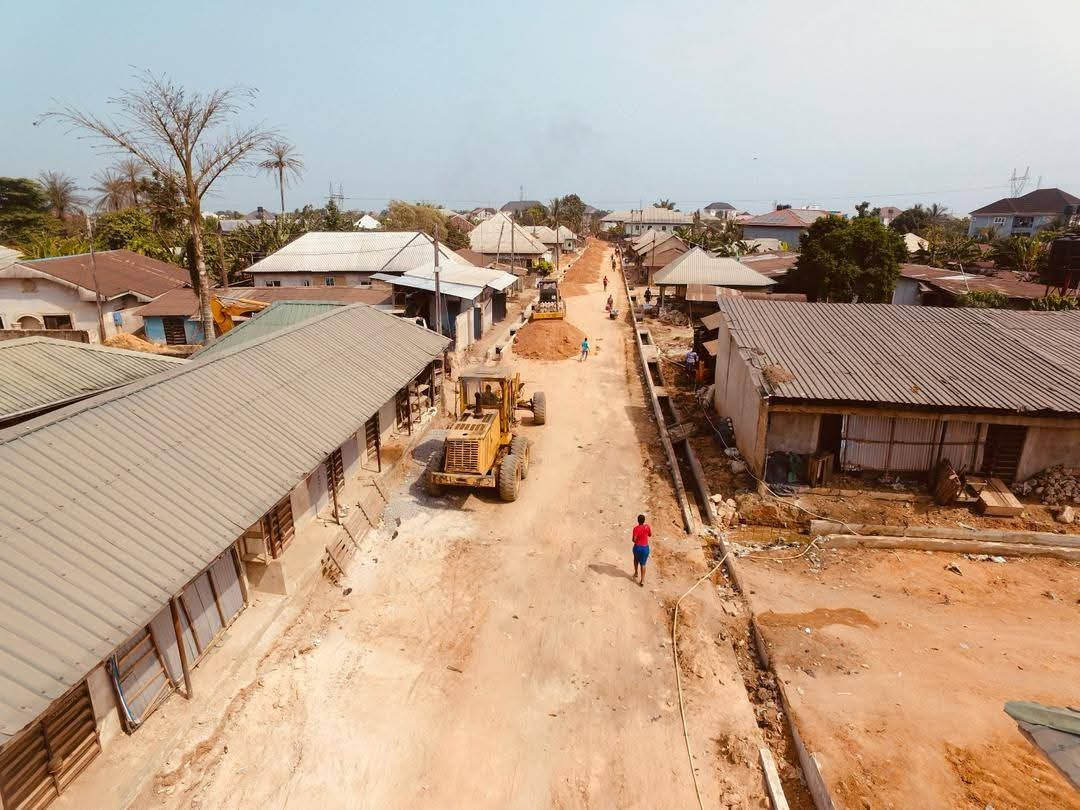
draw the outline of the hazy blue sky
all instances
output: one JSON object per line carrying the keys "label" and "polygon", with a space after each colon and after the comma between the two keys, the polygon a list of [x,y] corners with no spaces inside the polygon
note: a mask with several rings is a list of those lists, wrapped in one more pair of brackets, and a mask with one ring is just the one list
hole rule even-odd
{"label": "hazy blue sky", "polygon": [[[961,212],[1007,194],[1010,170],[1031,165],[1032,180],[1080,194],[1080,1],[1018,2],[1014,0],[751,2],[385,2],[200,2],[0,0],[5,59],[0,88],[0,175],[32,175],[46,169],[66,170],[84,183],[110,160],[55,124],[31,127],[56,97],[100,112],[139,67],[165,72],[194,89],[243,83],[261,91],[250,117],[277,127],[299,147],[308,166],[304,180],[288,192],[288,206],[324,202],[329,182],[342,185],[350,208],[380,208],[388,197],[433,200],[455,207],[502,204],[523,189],[529,199],[574,192],[601,208],[627,207],[665,195],[687,210],[721,199],[754,212],[769,209],[773,200],[849,210],[860,199],[903,207],[915,201],[940,201]],[[208,208],[278,206],[272,181],[249,172],[222,183]]]}

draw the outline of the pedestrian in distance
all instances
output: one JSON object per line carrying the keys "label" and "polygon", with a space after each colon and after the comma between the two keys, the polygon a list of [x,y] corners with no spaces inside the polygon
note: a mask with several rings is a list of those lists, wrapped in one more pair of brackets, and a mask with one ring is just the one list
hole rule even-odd
{"label": "pedestrian in distance", "polygon": [[603,278],[603,285],[604,291],[607,291],[609,280],[607,275],[606,274]]}
{"label": "pedestrian in distance", "polygon": [[589,352],[589,344],[587,336],[583,340],[581,344],[581,354],[579,360],[579,362],[587,360]]}
{"label": "pedestrian in distance", "polygon": [[644,298],[646,305],[650,305],[653,297],[651,290],[648,286],[644,294]]}
{"label": "pedestrian in distance", "polygon": [[651,527],[646,522],[645,514],[638,514],[637,523],[632,530],[632,548],[634,564],[634,576],[640,587],[643,587],[646,567],[650,551],[649,541],[651,537]]}
{"label": "pedestrian in distance", "polygon": [[699,358],[697,353],[692,349],[685,355],[685,364],[689,382],[691,387],[695,386],[697,378],[696,372]]}

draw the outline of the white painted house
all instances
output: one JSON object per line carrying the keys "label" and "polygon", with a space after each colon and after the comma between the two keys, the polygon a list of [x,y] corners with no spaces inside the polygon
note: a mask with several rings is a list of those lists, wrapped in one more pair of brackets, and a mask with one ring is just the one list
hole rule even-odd
{"label": "white painted house", "polygon": [[95,252],[93,266],[89,254],[30,260],[11,260],[10,251],[0,257],[0,328],[28,330],[85,330],[93,342],[99,341],[98,309],[96,301],[100,299],[106,337],[139,329],[143,322],[133,311],[168,291],[190,285],[190,275],[185,269],[126,250]]}

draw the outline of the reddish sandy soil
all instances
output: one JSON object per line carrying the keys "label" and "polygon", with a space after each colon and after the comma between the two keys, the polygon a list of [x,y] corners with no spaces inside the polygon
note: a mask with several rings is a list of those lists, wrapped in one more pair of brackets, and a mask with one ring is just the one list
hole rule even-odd
{"label": "reddish sandy soil", "polygon": [[[1025,740],[1002,708],[1007,699],[1024,699],[1059,705],[1080,705],[1080,566],[1052,560],[1011,560],[1003,565],[937,553],[828,551],[781,563],[745,558],[738,564],[748,583],[750,601],[809,749],[820,755],[829,787],[842,807],[1080,808],[1080,796]],[[943,568],[955,563],[961,574]]]}

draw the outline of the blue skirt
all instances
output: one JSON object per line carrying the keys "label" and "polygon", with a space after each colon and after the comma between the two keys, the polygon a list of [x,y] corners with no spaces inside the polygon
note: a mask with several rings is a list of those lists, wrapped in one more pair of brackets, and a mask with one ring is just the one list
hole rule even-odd
{"label": "blue skirt", "polygon": [[647,562],[650,552],[650,546],[633,545],[633,556],[636,564],[644,566]]}

